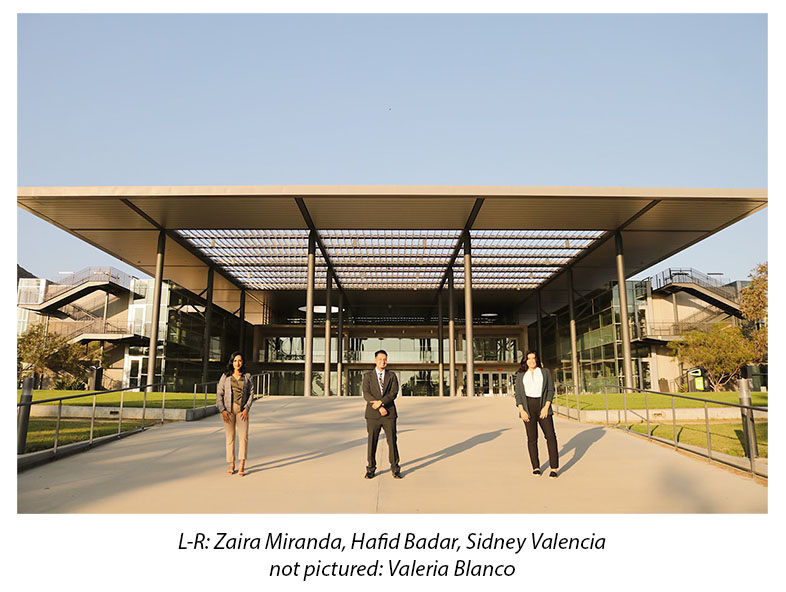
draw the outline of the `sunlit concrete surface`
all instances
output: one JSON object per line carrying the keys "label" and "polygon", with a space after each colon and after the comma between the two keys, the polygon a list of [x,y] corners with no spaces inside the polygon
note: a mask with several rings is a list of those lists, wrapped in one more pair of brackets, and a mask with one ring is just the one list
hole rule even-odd
{"label": "sunlit concrete surface", "polygon": [[[767,513],[767,487],[761,481],[618,430],[555,418],[561,465],[558,479],[531,476],[524,429],[511,398],[399,398],[399,443],[403,480],[391,479],[384,436],[379,444],[377,477],[364,480],[366,440],[362,398],[276,397],[257,401],[252,409],[246,477],[225,474],[223,426],[219,415],[188,423],[173,423],[20,473],[18,477],[18,512],[26,513],[566,513]],[[540,437],[542,470],[548,465],[545,441]]]}

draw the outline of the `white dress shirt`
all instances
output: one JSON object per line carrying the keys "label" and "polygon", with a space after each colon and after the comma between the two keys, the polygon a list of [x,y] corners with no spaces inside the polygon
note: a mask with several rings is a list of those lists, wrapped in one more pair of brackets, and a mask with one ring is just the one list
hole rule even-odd
{"label": "white dress shirt", "polygon": [[543,374],[540,368],[538,366],[533,372],[528,369],[523,378],[523,382],[526,396],[532,398],[540,398],[542,393],[543,383]]}

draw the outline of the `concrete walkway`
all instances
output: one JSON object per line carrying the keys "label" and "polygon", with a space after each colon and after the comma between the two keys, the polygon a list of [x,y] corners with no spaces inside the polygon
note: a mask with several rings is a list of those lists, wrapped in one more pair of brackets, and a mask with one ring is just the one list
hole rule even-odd
{"label": "concrete walkway", "polygon": [[[172,423],[18,474],[18,512],[27,513],[555,513],[767,513],[767,487],[759,481],[615,429],[555,419],[560,452],[561,472],[557,480],[531,476],[523,426],[510,398],[437,399],[433,398],[399,398],[399,444],[404,479],[393,481],[388,470],[384,437],[380,444],[377,477],[364,480],[366,436],[361,398],[276,397],[257,401],[251,415],[248,473],[244,478],[225,474],[223,429],[219,415],[188,423]],[[542,470],[548,466],[545,444],[541,437]]]}

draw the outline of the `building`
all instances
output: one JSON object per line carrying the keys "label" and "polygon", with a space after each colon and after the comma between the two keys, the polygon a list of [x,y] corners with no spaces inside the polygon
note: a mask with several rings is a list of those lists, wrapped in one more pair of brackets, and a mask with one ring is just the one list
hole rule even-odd
{"label": "building", "polygon": [[[22,335],[32,324],[43,323],[47,332],[64,336],[74,343],[99,342],[104,353],[103,387],[107,389],[131,387],[147,384],[149,345],[155,280],[135,278],[113,268],[87,268],[54,281],[36,278],[20,279],[18,283],[17,335]],[[158,329],[155,382],[165,382],[169,390],[190,392],[201,380],[203,369],[206,300],[170,281],[162,283]],[[218,307],[212,314],[208,354],[209,375],[215,376],[219,374],[231,352],[240,349],[240,319]]]}
{"label": "building", "polygon": [[[633,382],[637,388],[667,392],[678,392],[687,382],[686,373],[689,368],[683,368],[673,356],[667,343],[679,339],[689,330],[705,330],[716,323],[739,325],[743,323],[740,308],[740,291],[749,281],[726,282],[691,268],[668,269],[644,280],[626,282],[632,360]],[[620,305],[616,282],[574,301],[576,324],[578,358],[580,369],[579,385],[582,392],[602,392],[606,389],[615,389],[624,384],[624,365],[622,355]],[[543,318],[542,324],[544,364],[554,369],[557,386],[570,391],[572,384],[568,308],[564,307]],[[537,327],[533,324],[529,328],[531,343],[536,339]]]}
{"label": "building", "polygon": [[[505,394],[523,351],[536,344],[560,368],[560,379],[578,388],[587,363],[586,388],[610,371],[623,385],[634,388],[637,375],[646,375],[639,363],[659,347],[636,337],[635,324],[617,323],[610,308],[639,311],[640,293],[607,289],[645,269],[768,205],[766,189],[729,189],[400,186],[223,186],[219,187],[146,187],[18,188],[18,205],[154,277],[147,324],[172,311],[155,289],[166,280],[199,299],[192,307],[205,306],[201,381],[216,380],[219,364],[213,344],[219,330],[210,320],[213,314],[234,316],[239,324],[239,340],[254,371],[265,373],[264,389],[274,394],[359,394],[359,374],[369,367],[375,349],[387,349],[391,368],[400,373],[403,395]],[[612,358],[607,334],[593,334],[610,315],[619,332]],[[580,345],[575,327],[583,314],[589,321]],[[148,337],[148,354],[169,336]],[[198,362],[191,349],[188,374],[193,379]],[[556,335],[550,344],[549,327],[553,321]],[[602,364],[614,359],[614,370]],[[587,314],[585,301],[594,301]],[[593,359],[599,346],[602,358]]]}

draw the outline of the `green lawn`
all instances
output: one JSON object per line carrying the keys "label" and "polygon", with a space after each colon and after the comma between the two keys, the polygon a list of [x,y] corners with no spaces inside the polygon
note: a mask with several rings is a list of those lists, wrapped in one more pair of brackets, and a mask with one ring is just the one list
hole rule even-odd
{"label": "green lawn", "polygon": [[[606,406],[606,394],[579,394],[579,401],[581,410],[604,410]],[[739,404],[739,395],[735,392],[709,392],[705,393],[684,393],[688,396],[709,399],[723,402]],[[650,409],[661,408],[672,408],[672,396],[649,394],[647,400]],[[645,409],[645,395],[641,393],[628,393],[627,398],[627,409]],[[696,401],[674,397],[674,404],[676,408],[703,408],[704,403]],[[623,409],[623,394],[611,393],[608,396],[608,409]],[[767,407],[768,402],[768,392],[755,392],[751,394],[753,406]],[[576,395],[568,395],[568,407],[576,409]],[[553,403],[565,406],[565,395],[557,395]],[[707,407],[723,407],[723,405],[710,403]]]}
{"label": "green lawn", "polygon": [[[741,423],[737,422],[710,422],[711,449],[714,451],[740,457],[746,456],[744,446],[744,435]],[[705,423],[677,423],[677,442],[706,448],[707,442]],[[768,458],[768,422],[755,423],[758,446],[759,456]],[[674,436],[673,424],[669,423],[659,424],[650,423],[650,434],[673,442]],[[647,427],[645,423],[630,426],[631,430],[642,434],[646,434]]]}
{"label": "green lawn", "polygon": [[[144,394],[139,392],[116,392],[107,394],[99,394],[96,398],[96,405],[106,407],[119,407],[121,395],[122,394],[124,407],[141,408]],[[194,407],[194,393],[174,392],[166,392],[165,407],[169,409],[188,409]],[[33,394],[33,401],[42,400],[71,395],[82,394],[86,391],[48,390],[35,390]],[[147,393],[147,407],[160,409],[163,395],[161,392]],[[64,401],[64,405],[92,406],[93,399],[92,395]],[[205,393],[198,393],[196,397],[196,407],[203,407],[205,400]],[[207,393],[207,405],[215,404],[215,394]],[[17,390],[17,403],[21,396],[21,391]],[[49,404],[55,405],[58,403],[54,402]]]}
{"label": "green lawn", "polygon": [[[53,448],[57,420],[30,419],[29,423],[27,440],[25,452],[31,452]],[[58,441],[58,446],[89,439],[90,427],[90,421],[66,419],[61,419]],[[96,420],[94,427],[94,438],[111,434],[117,434],[118,424],[117,420],[109,421],[102,421]],[[141,421],[129,420],[124,420],[122,424],[123,431],[129,431],[141,427]],[[148,422],[149,426],[153,422]]]}

